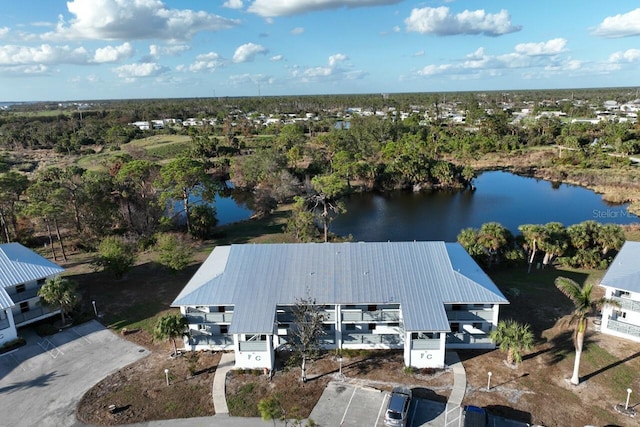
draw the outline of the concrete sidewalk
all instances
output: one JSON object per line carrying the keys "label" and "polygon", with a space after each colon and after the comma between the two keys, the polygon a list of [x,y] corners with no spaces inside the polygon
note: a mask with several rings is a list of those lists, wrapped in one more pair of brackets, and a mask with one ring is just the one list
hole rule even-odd
{"label": "concrete sidewalk", "polygon": [[218,416],[228,416],[229,412],[226,400],[226,375],[233,367],[235,363],[234,353],[229,352],[222,353],[222,356],[215,372],[212,390],[212,394],[215,413]]}
{"label": "concrete sidewalk", "polygon": [[446,355],[445,363],[452,368],[454,377],[453,387],[446,405],[444,412],[426,425],[444,427],[461,425],[462,408],[461,406],[466,390],[467,383],[466,380],[466,373],[457,353],[453,352],[447,352]]}

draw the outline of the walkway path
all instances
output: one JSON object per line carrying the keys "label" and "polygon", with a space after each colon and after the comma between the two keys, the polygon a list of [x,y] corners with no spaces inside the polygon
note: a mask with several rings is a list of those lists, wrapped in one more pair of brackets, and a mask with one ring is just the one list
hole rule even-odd
{"label": "walkway path", "polygon": [[232,369],[235,363],[234,354],[229,352],[223,352],[219,363],[215,372],[212,390],[212,394],[215,413],[216,415],[225,416],[229,416],[229,412],[226,400],[226,394],[225,390],[226,378],[227,373]]}
{"label": "walkway path", "polygon": [[443,426],[445,427],[461,425],[461,421],[462,409],[461,405],[466,391],[466,373],[457,353],[453,352],[446,352],[446,364],[452,367],[454,377],[454,381],[451,393],[446,405],[445,411],[432,421],[426,424],[432,426]]}

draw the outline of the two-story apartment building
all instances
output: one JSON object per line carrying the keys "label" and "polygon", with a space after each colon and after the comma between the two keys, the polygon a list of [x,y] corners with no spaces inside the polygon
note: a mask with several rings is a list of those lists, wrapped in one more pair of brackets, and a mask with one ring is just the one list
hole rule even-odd
{"label": "two-story apartment building", "polygon": [[326,349],[403,349],[405,365],[417,367],[443,367],[446,348],[494,348],[488,333],[497,325],[500,304],[508,304],[507,299],[459,243],[429,242],[362,242],[357,243],[335,243],[236,245],[216,247],[173,302],[188,319],[189,331],[184,340],[184,348],[192,350],[234,350],[237,368],[273,368],[275,351],[289,343],[294,325],[293,307],[301,298],[314,300],[323,314],[324,333],[320,344]]}
{"label": "two-story apartment building", "polygon": [[617,302],[619,306],[608,305],[602,308],[602,315],[601,332],[640,342],[640,242],[627,241],[614,259],[601,281],[600,285],[605,288],[605,297]]}
{"label": "two-story apartment building", "polygon": [[63,268],[50,261],[18,243],[0,244],[0,345],[13,340],[17,338],[17,328],[59,313],[59,310],[51,310],[42,304],[38,295],[38,291],[45,283],[48,278],[54,277],[63,272]]}

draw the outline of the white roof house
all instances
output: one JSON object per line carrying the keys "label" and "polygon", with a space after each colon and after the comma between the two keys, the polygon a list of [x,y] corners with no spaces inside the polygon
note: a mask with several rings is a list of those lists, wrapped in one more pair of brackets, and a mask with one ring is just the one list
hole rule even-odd
{"label": "white roof house", "polygon": [[601,280],[600,286],[605,287],[605,297],[615,300],[620,305],[617,307],[610,305],[603,307],[602,316],[601,332],[640,342],[640,242],[632,241],[626,241]]}
{"label": "white roof house", "polygon": [[38,291],[48,278],[54,277],[63,272],[63,268],[50,261],[18,243],[0,244],[0,344],[16,338],[17,334],[16,328],[50,316],[56,313],[41,305],[37,295]]}
{"label": "white roof house", "polygon": [[[214,329],[216,333],[230,334],[241,340],[243,336],[275,336],[274,325],[279,323],[279,313],[303,298],[311,298],[331,312],[331,328],[343,330],[342,338],[354,329],[366,334],[394,333],[401,337],[392,348],[406,348],[412,332],[436,333],[443,360],[445,342],[449,333],[463,333],[464,320],[480,334],[487,335],[497,322],[498,306],[509,302],[459,243],[427,242],[363,242],[358,243],[260,244],[235,245],[216,247],[171,305],[180,308],[188,318],[195,309],[210,313],[224,311],[234,313],[224,324],[202,321],[203,317],[189,322],[193,331]],[[359,319],[368,326],[357,324],[355,328],[341,324],[345,317],[345,311],[361,310]],[[451,344],[469,342],[469,337],[461,337],[462,341],[448,340]],[[348,341],[339,338],[332,344],[339,347]],[[482,347],[492,346],[485,335]],[[387,313],[386,321],[379,314],[381,310]]]}

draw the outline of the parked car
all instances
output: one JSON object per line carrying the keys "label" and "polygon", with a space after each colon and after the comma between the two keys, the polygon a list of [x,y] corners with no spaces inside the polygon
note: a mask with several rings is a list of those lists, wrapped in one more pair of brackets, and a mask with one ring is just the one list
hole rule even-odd
{"label": "parked car", "polygon": [[391,427],[406,427],[408,423],[409,409],[412,397],[412,392],[409,388],[403,387],[395,387],[392,391],[384,418],[384,425]]}
{"label": "parked car", "polygon": [[464,407],[464,427],[488,427],[488,415],[486,411],[482,408],[470,405]]}

